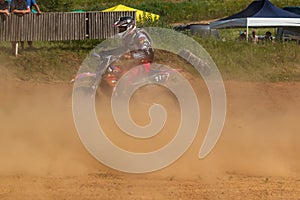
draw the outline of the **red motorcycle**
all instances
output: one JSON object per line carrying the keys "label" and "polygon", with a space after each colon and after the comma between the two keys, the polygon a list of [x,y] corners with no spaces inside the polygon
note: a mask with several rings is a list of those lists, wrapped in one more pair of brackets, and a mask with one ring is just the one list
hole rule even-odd
{"label": "red motorcycle", "polygon": [[[156,63],[153,69],[150,63],[142,64],[136,67],[126,66],[126,64],[123,66],[119,66],[112,64],[118,59],[111,55],[103,57],[98,54],[93,55],[100,59],[100,64],[98,70],[96,68],[96,72],[85,72],[77,74],[76,77],[70,81],[73,82],[81,81],[85,83],[85,87],[90,88],[93,90],[97,89],[98,84],[100,86],[100,90],[110,95],[111,95],[123,75],[126,80],[126,86],[133,86],[138,84],[149,83],[162,83],[167,82],[169,78],[172,73],[181,71],[181,69],[167,69],[163,67],[159,67]],[[103,73],[103,68],[105,70]],[[82,80],[86,79],[86,81]]]}

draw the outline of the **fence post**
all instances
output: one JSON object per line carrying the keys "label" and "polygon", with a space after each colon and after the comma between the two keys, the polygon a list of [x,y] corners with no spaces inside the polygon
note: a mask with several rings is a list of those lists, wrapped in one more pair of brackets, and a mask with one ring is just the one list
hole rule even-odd
{"label": "fence post", "polygon": [[15,52],[15,56],[19,55],[18,54],[18,43],[17,41],[14,45]]}

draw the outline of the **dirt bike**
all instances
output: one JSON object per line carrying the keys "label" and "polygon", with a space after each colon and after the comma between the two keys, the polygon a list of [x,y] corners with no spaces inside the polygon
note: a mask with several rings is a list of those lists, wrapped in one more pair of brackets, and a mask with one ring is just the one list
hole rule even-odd
{"label": "dirt bike", "polygon": [[[85,83],[85,87],[89,88],[92,90],[96,90],[98,85],[100,86],[99,88],[105,93],[111,95],[115,89],[118,83],[122,76],[124,76],[126,86],[132,86],[140,84],[153,83],[163,83],[168,81],[172,73],[182,71],[181,69],[169,69],[157,67],[157,66],[152,70],[150,64],[142,64],[136,67],[126,66],[128,67],[115,65],[112,63],[118,59],[116,56],[110,55],[106,55],[94,53],[93,55],[100,60],[97,68],[95,72],[85,72],[79,73],[70,81],[73,83],[80,81]],[[82,81],[85,79],[87,81]]]}

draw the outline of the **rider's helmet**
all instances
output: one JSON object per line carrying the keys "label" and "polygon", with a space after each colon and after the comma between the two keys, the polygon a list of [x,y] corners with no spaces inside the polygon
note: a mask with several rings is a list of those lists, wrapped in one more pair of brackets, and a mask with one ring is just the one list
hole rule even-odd
{"label": "rider's helmet", "polygon": [[135,27],[135,22],[133,18],[134,17],[128,16],[123,16],[125,17],[121,17],[114,23],[114,27],[118,27],[119,31],[119,35],[123,38],[127,36]]}

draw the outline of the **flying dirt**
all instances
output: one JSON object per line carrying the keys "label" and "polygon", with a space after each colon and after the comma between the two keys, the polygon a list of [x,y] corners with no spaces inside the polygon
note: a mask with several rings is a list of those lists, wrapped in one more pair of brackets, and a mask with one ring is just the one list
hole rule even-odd
{"label": "flying dirt", "polygon": [[[204,159],[198,159],[198,153],[209,124],[210,114],[210,104],[209,95],[206,87],[202,80],[195,80],[193,84],[199,103],[201,115],[197,135],[190,147],[176,162],[165,168],[155,172],[143,174],[134,174],[124,173],[111,169],[95,159],[87,150],[81,142],[74,124],[72,112],[72,85],[61,83],[52,84],[27,82],[15,80],[1,80],[0,89],[0,118],[1,122],[0,147],[0,199],[141,199],[239,199],[243,198],[252,199],[300,199],[300,161],[299,157],[300,129],[299,123],[300,93],[300,83],[275,83],[226,81],[225,85],[227,97],[227,114],[224,128],[217,144],[211,153]],[[150,86],[136,92],[131,100],[130,107],[132,117],[138,125],[144,125],[150,122],[146,111],[153,102],[161,104],[166,108],[169,117],[162,132],[149,140],[134,139],[122,133],[113,120],[107,96],[100,94],[96,97],[96,109],[99,122],[108,133],[108,137],[115,144],[129,151],[140,152],[147,152],[155,150],[163,146],[173,138],[180,120],[180,111],[178,103],[172,94],[164,88],[157,87],[154,94]]]}

